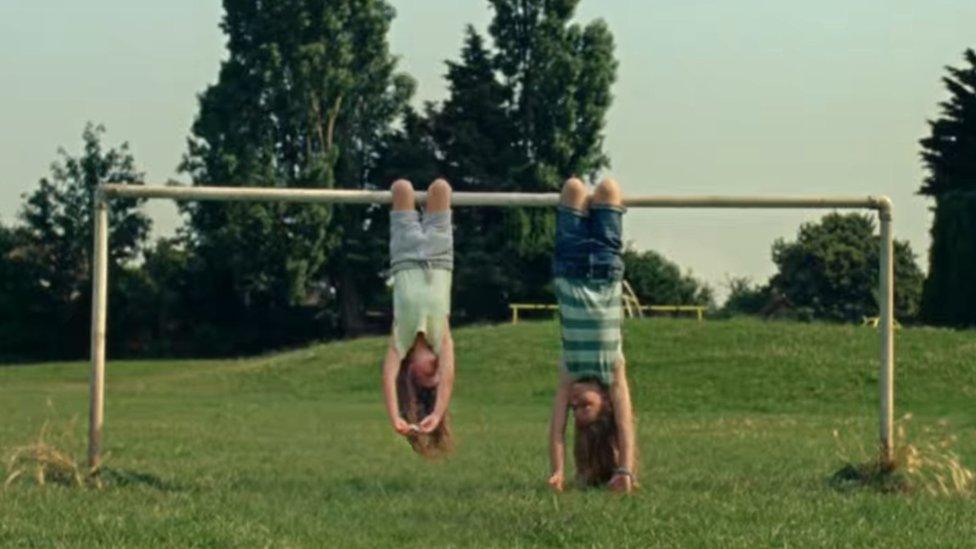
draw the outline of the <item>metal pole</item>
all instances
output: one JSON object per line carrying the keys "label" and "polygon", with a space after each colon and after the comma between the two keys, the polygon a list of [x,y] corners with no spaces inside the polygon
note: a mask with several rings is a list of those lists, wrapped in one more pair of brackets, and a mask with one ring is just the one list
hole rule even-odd
{"label": "metal pole", "polygon": [[892,205],[890,201],[886,201],[879,210],[880,228],[880,258],[879,297],[880,312],[879,316],[881,343],[879,380],[880,398],[880,439],[882,464],[889,466],[893,463],[894,447],[894,339],[893,335],[894,313],[894,263],[892,221]]}
{"label": "metal pole", "polygon": [[104,413],[104,386],[107,297],[108,263],[108,215],[107,200],[101,190],[96,190],[94,197],[93,220],[93,260],[92,294],[91,349],[90,409],[88,458],[89,474],[96,475],[101,462],[101,448]]}
{"label": "metal pole", "polygon": [[[273,201],[319,203],[387,204],[392,202],[391,192],[384,190],[315,189],[308,188],[262,187],[221,187],[108,184],[101,187],[107,197],[148,198],[162,198],[175,200],[242,201]],[[791,208],[842,209],[880,209],[887,199],[883,197],[861,196],[818,197],[772,196],[749,197],[737,196],[648,196],[632,195],[624,198],[624,205],[630,207],[683,208],[749,208],[768,209]],[[559,193],[462,192],[452,194],[452,206],[554,207],[559,203]],[[415,197],[418,202],[426,201],[426,193],[418,192]]]}

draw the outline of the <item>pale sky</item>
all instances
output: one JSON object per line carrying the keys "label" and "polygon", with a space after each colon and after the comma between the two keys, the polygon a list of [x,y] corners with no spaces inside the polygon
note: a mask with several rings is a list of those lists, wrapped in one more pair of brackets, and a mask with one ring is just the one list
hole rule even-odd
{"label": "pale sky", "polygon": [[[946,94],[940,81],[946,64],[960,66],[965,47],[976,47],[976,2],[969,0],[825,0],[818,2],[745,0],[645,2],[618,0],[582,0],[579,19],[605,18],[615,36],[620,67],[607,129],[607,149],[614,165],[610,172],[632,194],[887,194],[894,199],[896,237],[910,240],[924,269],[928,245],[928,201],[914,194],[924,176],[916,145]],[[23,194],[34,188],[62,145],[77,155],[83,125],[89,120],[106,124],[108,145],[128,140],[150,183],[183,178],[176,172],[197,107],[196,96],[215,80],[225,50],[218,24],[222,11],[218,1],[133,2],[129,0],[3,0],[0,4],[0,222],[13,222]],[[762,281],[773,272],[769,248],[776,237],[793,237],[799,224],[823,213],[797,211],[633,210],[627,216],[625,237],[641,248],[655,248],[719,289],[727,275],[747,275]],[[415,103],[445,97],[443,60],[458,57],[465,23],[484,29],[492,15],[483,0],[395,0],[398,15],[389,40],[401,66],[419,82]],[[173,205],[151,202],[156,235],[169,235],[180,222]]]}

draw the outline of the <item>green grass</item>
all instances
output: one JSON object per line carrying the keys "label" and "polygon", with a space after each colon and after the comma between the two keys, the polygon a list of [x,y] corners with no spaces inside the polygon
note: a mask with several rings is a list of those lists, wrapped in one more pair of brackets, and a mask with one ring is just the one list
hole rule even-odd
{"label": "green grass", "polygon": [[[638,418],[643,487],[633,498],[575,489],[558,496],[547,491],[546,429],[558,350],[558,325],[550,321],[462,329],[455,332],[459,372],[453,409],[459,450],[451,461],[429,464],[416,457],[388,426],[379,397],[379,365],[385,341],[375,338],[323,345],[256,359],[217,361],[131,361],[109,363],[106,413],[107,487],[95,490],[18,482],[0,494],[0,545],[141,546],[614,546],[972,546],[976,541],[976,501],[971,497],[881,493],[867,489],[838,491],[827,480],[848,459],[865,460],[875,451],[877,414],[877,332],[871,328],[751,321],[693,321],[658,319],[628,323],[625,347]],[[976,466],[976,332],[905,328],[897,336],[897,405],[899,413],[913,412],[915,428],[947,421],[965,465]],[[77,418],[68,449],[81,458],[87,409],[87,364],[65,363],[0,368],[0,452],[34,440],[45,420],[62,426]],[[840,431],[840,450],[831,432]]]}

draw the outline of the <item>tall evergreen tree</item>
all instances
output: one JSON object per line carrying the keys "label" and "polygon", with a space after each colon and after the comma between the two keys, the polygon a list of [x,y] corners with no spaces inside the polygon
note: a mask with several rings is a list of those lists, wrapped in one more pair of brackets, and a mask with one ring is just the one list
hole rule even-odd
{"label": "tall evergreen tree", "polygon": [[[489,0],[495,14],[488,30],[494,47],[486,47],[485,39],[471,28],[467,30],[459,62],[448,62],[449,97],[434,120],[433,131],[443,171],[461,190],[512,190],[534,192],[557,190],[566,177],[573,175],[591,178],[609,163],[603,151],[603,131],[617,65],[613,55],[613,39],[602,20],[583,26],[572,21],[579,0]],[[458,291],[455,302],[460,312],[481,318],[504,315],[504,304],[515,298],[551,298],[547,290],[554,233],[554,213],[546,210],[516,209],[478,212],[457,221]]]}
{"label": "tall evergreen tree", "polygon": [[[367,185],[393,121],[402,113],[414,87],[410,78],[395,72],[396,59],[390,54],[386,36],[395,11],[383,0],[283,0],[276,2],[224,0],[225,15],[221,27],[228,37],[229,58],[222,64],[217,82],[203,93],[184,165],[196,184],[363,188]],[[359,331],[364,314],[360,283],[364,269],[378,270],[378,265],[362,264],[374,254],[356,254],[357,248],[369,244],[369,209],[276,204],[201,204],[186,205],[193,248],[203,266],[197,269],[202,275],[211,322],[234,329],[243,318],[272,327],[267,319],[280,319],[316,296],[319,301],[338,291],[338,303],[331,303],[347,332]]]}
{"label": "tall evergreen tree", "polygon": [[446,79],[450,94],[439,111],[433,115],[433,136],[443,159],[443,170],[457,190],[507,190],[511,188],[510,173],[511,167],[518,164],[519,158],[514,146],[516,129],[506,109],[512,97],[512,91],[498,81],[491,53],[486,46],[483,38],[470,24],[466,29],[460,62],[448,61]]}
{"label": "tall evergreen tree", "polygon": [[[497,79],[492,52],[488,49],[482,36],[468,25],[459,61],[448,61],[446,78],[450,95],[438,111],[431,111],[431,132],[440,160],[441,171],[459,191],[497,191],[512,190],[516,187],[511,171],[522,162],[515,146],[515,128],[506,109],[513,93]],[[519,286],[518,274],[506,257],[509,248],[506,221],[512,213],[499,208],[474,208],[455,218],[455,313],[458,318],[497,318],[505,315],[513,287]]]}
{"label": "tall evergreen tree", "polygon": [[[511,93],[508,109],[514,129],[513,135],[520,159],[510,172],[520,191],[556,191],[565,178],[571,175],[591,179],[610,162],[603,151],[603,133],[606,113],[612,100],[611,87],[616,77],[613,37],[602,19],[583,26],[572,21],[580,0],[489,0],[495,12],[489,28],[496,50],[495,62],[504,83]],[[536,299],[548,296],[549,267],[555,233],[554,211],[523,209],[506,216],[509,246],[506,252],[511,271],[521,273],[513,288],[514,297]]]}
{"label": "tall evergreen tree", "polygon": [[497,50],[496,63],[512,95],[510,107],[516,132],[514,137],[523,157],[522,177],[529,190],[554,190],[567,175],[589,176],[608,165],[608,159],[602,150],[605,116],[612,99],[610,88],[616,77],[617,63],[613,54],[613,37],[604,21],[599,20],[584,26],[572,22],[579,0],[490,0],[496,14],[489,28]]}
{"label": "tall evergreen tree", "polygon": [[976,325],[976,214],[976,51],[969,49],[964,55],[967,66],[962,68],[946,67],[948,74],[943,81],[951,97],[940,104],[941,116],[930,123],[930,135],[921,141],[923,160],[928,170],[928,174],[919,192],[935,198],[935,213],[931,232],[932,242],[929,255],[930,266],[922,300],[922,317],[929,322],[961,326]]}

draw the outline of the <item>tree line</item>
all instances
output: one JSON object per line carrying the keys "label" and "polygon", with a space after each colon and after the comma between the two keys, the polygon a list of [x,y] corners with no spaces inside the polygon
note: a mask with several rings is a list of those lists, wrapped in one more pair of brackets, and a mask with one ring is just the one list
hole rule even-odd
{"label": "tree line", "polygon": [[[976,51],[968,49],[963,53],[963,67],[945,67],[946,73],[942,80],[949,97],[939,104],[940,115],[929,123],[929,134],[920,140],[920,156],[927,173],[918,193],[935,199],[927,277],[919,270],[908,242],[895,241],[895,315],[900,320],[955,327],[976,326]],[[726,311],[754,313],[768,309],[771,300],[789,303],[791,314],[804,318],[823,318],[849,321],[877,314],[876,281],[878,245],[872,218],[859,214],[829,214],[818,223],[801,226],[795,242],[776,241],[771,255],[779,271],[765,284],[755,285],[744,279],[732,280]]]}
{"label": "tree line", "polygon": [[[460,191],[556,191],[568,173],[592,180],[610,164],[604,148],[604,130],[617,69],[612,32],[602,20],[582,24],[574,18],[579,0],[489,0],[493,15],[485,35],[467,26],[458,58],[446,62],[447,97],[413,108],[414,79],[398,69],[387,38],[395,12],[384,0],[286,0],[271,3],[225,0],[222,27],[229,51],[214,83],[199,96],[199,107],[179,170],[195,185],[243,185],[312,188],[378,189],[403,176],[421,185],[441,175]],[[386,283],[388,216],[383,207],[265,203],[183,203],[180,207],[183,223],[174,237],[149,242],[150,223],[137,199],[111,201],[109,352],[115,355],[232,355],[388,329],[391,298]],[[90,294],[92,189],[107,181],[140,184],[144,178],[126,144],[107,148],[102,126],[85,127],[81,154],[61,150],[48,175],[25,198],[16,224],[0,227],[0,358],[80,357],[87,352]],[[554,234],[554,213],[539,209],[474,208],[457,217],[454,314],[458,323],[504,319],[509,301],[552,301],[549,267]],[[821,225],[803,226],[796,243],[776,242],[772,254],[780,272],[766,285],[755,287],[741,281],[730,302],[766,299],[778,292],[813,317],[847,319],[877,309],[872,287],[877,265],[871,220],[847,216],[827,216]],[[658,253],[628,249],[625,256],[630,281],[642,302],[715,304],[711,288]],[[899,315],[912,316],[935,295],[926,281],[926,299],[920,298],[921,276],[907,243],[898,243]],[[954,73],[971,94],[970,72]],[[728,310],[755,312],[746,306]]]}
{"label": "tree line", "polygon": [[[459,190],[553,191],[569,173],[592,179],[609,163],[603,147],[605,121],[617,68],[612,34],[603,20],[583,24],[574,20],[578,0],[492,0],[493,19],[485,36],[468,26],[458,59],[446,63],[447,99],[418,108],[410,106],[416,82],[398,69],[387,38],[395,10],[384,0],[287,0],[271,3],[225,0],[221,28],[227,37],[228,57],[220,66],[217,81],[199,96],[199,108],[179,170],[195,185],[242,185],[317,188],[377,189],[402,176],[421,184],[441,175]],[[135,200],[112,204],[110,250],[110,353],[235,354],[388,328],[389,295],[385,283],[388,222],[386,208],[254,203],[187,203],[179,206],[184,222],[175,237],[148,244],[149,223]],[[86,349],[89,296],[91,191],[99,183],[143,180],[126,145],[104,149],[101,128],[92,125],[84,131],[84,150],[79,157],[64,152],[22,207],[19,225],[2,229],[4,318],[0,321],[5,353],[79,357]],[[549,267],[554,229],[553,211],[477,209],[457,217],[454,313],[460,322],[503,318],[510,300],[550,300]]]}

